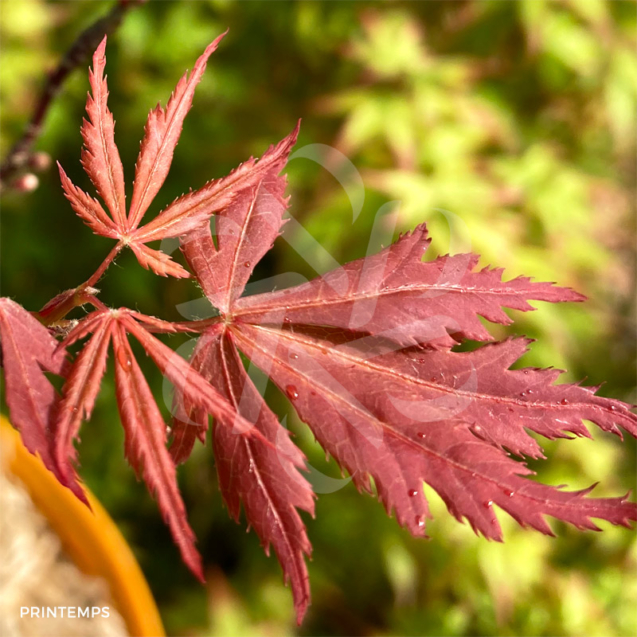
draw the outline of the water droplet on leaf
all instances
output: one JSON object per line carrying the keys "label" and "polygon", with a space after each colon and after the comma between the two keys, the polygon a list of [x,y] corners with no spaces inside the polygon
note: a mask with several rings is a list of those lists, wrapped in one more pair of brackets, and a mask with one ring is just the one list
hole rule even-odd
{"label": "water droplet on leaf", "polygon": [[286,393],[288,397],[292,400],[298,399],[299,395],[298,390],[296,386],[292,385],[287,385],[286,388]]}
{"label": "water droplet on leaf", "polygon": [[117,352],[117,357],[119,362],[124,368],[129,369],[131,368],[132,364],[131,360],[128,353],[124,348],[120,348]]}

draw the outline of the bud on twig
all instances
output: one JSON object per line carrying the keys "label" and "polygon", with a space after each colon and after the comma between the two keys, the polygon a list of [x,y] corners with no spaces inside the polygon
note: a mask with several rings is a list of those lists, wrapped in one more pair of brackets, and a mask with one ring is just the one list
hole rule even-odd
{"label": "bud on twig", "polygon": [[32,192],[36,190],[39,184],[39,180],[37,176],[31,173],[26,173],[16,180],[11,184],[11,188],[16,191],[25,193]]}
{"label": "bud on twig", "polygon": [[39,151],[34,153],[29,157],[28,162],[28,166],[34,171],[39,173],[47,171],[50,168],[52,161],[50,156],[47,152]]}

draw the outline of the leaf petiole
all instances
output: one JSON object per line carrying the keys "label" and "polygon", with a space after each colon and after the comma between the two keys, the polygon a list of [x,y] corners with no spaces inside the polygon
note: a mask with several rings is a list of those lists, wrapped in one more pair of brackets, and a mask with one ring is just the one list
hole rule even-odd
{"label": "leaf petiole", "polygon": [[119,241],[109,253],[105,259],[95,272],[82,287],[92,287],[96,284],[125,245],[123,241]]}

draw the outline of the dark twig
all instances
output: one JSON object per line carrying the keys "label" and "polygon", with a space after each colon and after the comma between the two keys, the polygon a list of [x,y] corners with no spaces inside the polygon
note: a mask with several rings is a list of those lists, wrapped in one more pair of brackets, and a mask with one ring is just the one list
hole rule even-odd
{"label": "dark twig", "polygon": [[4,188],[15,174],[28,164],[31,156],[33,145],[41,133],[46,115],[55,97],[60,90],[67,76],[76,68],[84,64],[104,36],[112,33],[117,29],[127,12],[132,8],[148,0],[119,0],[109,13],[82,32],[66,53],[55,70],[50,73],[36,105],[34,113],[21,138],[17,141],[0,167],[0,189]]}

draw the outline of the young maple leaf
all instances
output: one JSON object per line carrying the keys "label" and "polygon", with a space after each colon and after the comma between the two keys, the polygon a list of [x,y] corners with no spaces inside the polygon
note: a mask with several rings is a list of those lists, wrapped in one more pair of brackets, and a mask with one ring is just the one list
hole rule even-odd
{"label": "young maple leaf", "polygon": [[129,246],[143,267],[160,275],[187,278],[190,274],[166,254],[146,246],[149,242],[181,236],[195,229],[231,202],[237,189],[250,186],[295,143],[297,130],[259,161],[251,159],[228,176],[210,182],[198,191],[190,193],[176,200],[143,227],[138,225],[167,177],[185,117],[191,107],[196,87],[203,75],[207,61],[225,35],[225,32],[211,43],[197,61],[191,74],[183,74],[165,109],[159,105],[150,112],[136,165],[134,185],[130,209],[126,212],[123,168],[114,138],[114,118],[107,106],[108,90],[104,73],[106,36],[95,52],[89,78],[92,94],[88,95],[86,109],[88,116],[82,127],[83,141],[82,164],[108,211],[110,216],[98,201],[73,184],[58,161],[62,186],[65,194],[75,212],[96,234],[118,240],[117,250]]}
{"label": "young maple leaf", "polygon": [[185,509],[177,486],[175,465],[166,447],[166,425],[128,342],[127,332],[135,337],[165,376],[173,383],[181,395],[205,414],[211,413],[224,428],[235,429],[249,439],[259,435],[224,397],[184,360],[148,332],[143,323],[171,331],[170,324],[122,308],[118,310],[96,310],[83,319],[68,335],[57,349],[62,351],[82,338],[92,335],[71,365],[61,399],[53,417],[52,436],[52,464],[59,473],[64,484],[75,484],[77,479],[73,465],[78,461],[73,441],[77,439],[82,421],[90,418],[106,367],[109,344],[113,347],[115,368],[116,396],[121,419],[126,434],[125,455],[138,475],[143,477],[151,493],[156,494],[160,508],[186,563],[196,576],[203,581],[201,559],[194,546],[195,537],[187,522]]}

